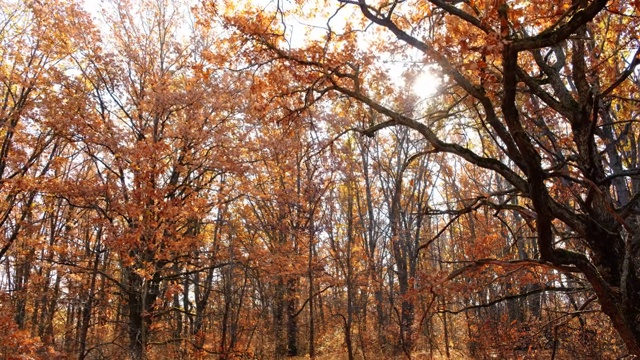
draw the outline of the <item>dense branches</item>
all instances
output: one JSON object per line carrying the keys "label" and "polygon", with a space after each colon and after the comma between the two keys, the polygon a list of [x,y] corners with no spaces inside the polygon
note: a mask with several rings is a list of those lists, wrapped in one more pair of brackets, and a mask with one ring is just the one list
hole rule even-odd
{"label": "dense branches", "polygon": [[640,194],[638,110],[638,10],[623,1],[300,1],[267,3],[145,1],[112,1],[91,16],[72,0],[19,2],[0,0],[0,331],[0,358],[123,358],[140,359],[332,357],[360,358],[424,357],[496,357],[609,358],[640,354]]}

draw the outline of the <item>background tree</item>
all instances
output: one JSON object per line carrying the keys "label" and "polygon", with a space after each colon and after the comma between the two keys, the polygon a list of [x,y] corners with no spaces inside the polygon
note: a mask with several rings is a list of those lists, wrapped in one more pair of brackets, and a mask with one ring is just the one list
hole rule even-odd
{"label": "background tree", "polygon": [[[94,107],[87,116],[71,126],[68,133],[97,172],[97,178],[68,179],[82,185],[82,189],[72,188],[68,182],[61,183],[59,194],[75,207],[92,209],[109,224],[104,231],[104,246],[113,252],[119,266],[108,270],[109,277],[120,290],[123,312],[126,316],[129,354],[133,358],[145,358],[149,341],[170,342],[159,318],[172,311],[173,297],[182,276],[194,273],[193,265],[212,266],[197,259],[208,241],[204,236],[210,213],[224,203],[222,175],[233,170],[232,155],[228,150],[238,134],[231,126],[235,103],[223,100],[223,96],[230,96],[234,90],[226,85],[224,90],[215,87],[224,83],[211,67],[205,68],[202,56],[210,45],[206,33],[197,33],[180,25],[186,18],[179,5],[162,2],[119,3],[104,14],[110,21],[110,41],[105,41],[105,52],[92,43],[85,53],[75,60]],[[180,39],[180,31],[192,31],[191,38]],[[204,100],[208,93],[218,93],[219,97]]]}

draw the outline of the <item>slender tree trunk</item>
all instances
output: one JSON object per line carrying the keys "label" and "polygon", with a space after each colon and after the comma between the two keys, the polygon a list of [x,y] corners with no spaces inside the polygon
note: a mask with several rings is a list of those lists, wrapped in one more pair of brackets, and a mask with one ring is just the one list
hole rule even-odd
{"label": "slender tree trunk", "polygon": [[[449,334],[449,329],[447,317],[447,313],[443,311],[442,316],[444,335],[445,351],[447,359],[448,358],[450,358]],[[445,298],[441,297],[441,304],[442,308],[445,308],[444,299]]]}
{"label": "slender tree trunk", "polygon": [[26,259],[24,263],[17,266],[16,274],[15,279],[16,283],[15,290],[17,294],[16,307],[14,318],[17,324],[20,329],[25,329],[26,315],[27,292],[26,285],[30,277],[31,267],[28,261]]}
{"label": "slender tree trunk", "polygon": [[224,305],[221,334],[219,348],[220,354],[219,358],[222,360],[227,358],[229,347],[227,347],[227,338],[229,326],[232,301],[233,281],[233,271],[232,266],[223,270],[223,285],[224,289],[223,293]]}
{"label": "slender tree trunk", "polygon": [[285,285],[281,276],[280,276],[275,286],[275,290],[273,314],[273,323],[275,347],[275,359],[281,359],[286,355],[287,345],[284,335],[284,307]]}
{"label": "slender tree trunk", "polygon": [[[98,269],[100,262],[100,257],[101,253],[99,247],[99,242],[95,249],[95,256],[90,280],[89,291],[83,306],[80,328],[79,341],[79,350],[78,352],[79,360],[83,360],[86,356],[87,340],[88,332],[90,325],[91,315],[93,308],[93,300],[95,296],[95,292]],[[101,235],[99,232],[98,237],[98,242]]]}
{"label": "slender tree trunk", "polygon": [[[348,305],[347,316],[346,318],[340,314],[344,323],[344,329],[345,343],[347,348],[348,360],[355,360],[352,338],[351,319],[350,315],[352,311]],[[346,301],[349,303],[349,299]],[[349,298],[349,294],[348,297]]]}
{"label": "slender tree trunk", "polygon": [[296,278],[288,279],[287,286],[286,308],[287,310],[287,352],[288,356],[297,356],[298,354],[297,338],[298,334],[298,325],[296,311],[296,303],[297,305],[296,296],[297,284],[298,280]]}
{"label": "slender tree trunk", "polygon": [[310,236],[309,241],[308,264],[308,278],[309,284],[308,288],[309,306],[309,355],[310,359],[315,359],[315,334],[314,311],[314,285],[313,262],[313,249],[314,245],[313,240],[313,236]]}

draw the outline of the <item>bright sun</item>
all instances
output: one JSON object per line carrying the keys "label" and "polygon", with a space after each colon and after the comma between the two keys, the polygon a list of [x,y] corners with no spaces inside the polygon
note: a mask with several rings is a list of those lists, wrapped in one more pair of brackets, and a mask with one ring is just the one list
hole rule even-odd
{"label": "bright sun", "polygon": [[433,70],[425,69],[415,78],[412,84],[412,88],[415,95],[419,96],[421,98],[427,98],[432,96],[436,94],[439,89],[440,83],[441,85],[441,80],[439,76],[435,74]]}

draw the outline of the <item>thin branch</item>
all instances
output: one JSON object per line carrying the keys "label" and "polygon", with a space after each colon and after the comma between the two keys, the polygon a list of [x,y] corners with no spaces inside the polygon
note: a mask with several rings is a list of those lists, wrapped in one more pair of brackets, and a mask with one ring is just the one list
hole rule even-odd
{"label": "thin branch", "polygon": [[470,270],[475,269],[489,265],[495,265],[504,267],[519,266],[541,266],[567,273],[580,273],[580,270],[574,266],[556,265],[547,261],[536,259],[532,259],[514,260],[508,261],[489,258],[470,261],[472,263],[450,273],[445,279],[440,282],[440,284],[452,280],[461,275],[465,272]]}
{"label": "thin branch", "polygon": [[640,62],[640,49],[639,47],[634,55],[633,59],[629,65],[613,83],[606,89],[601,93],[601,97],[607,96],[609,94],[614,90],[632,74],[635,68]]}
{"label": "thin branch", "polygon": [[467,311],[482,308],[490,307],[497,304],[502,302],[516,299],[547,292],[574,292],[587,290],[586,288],[562,287],[547,287],[545,288],[541,288],[518,294],[510,295],[498,298],[493,300],[486,303],[476,305],[468,306],[458,310],[450,310],[446,309],[437,311],[440,313],[458,314]]}

